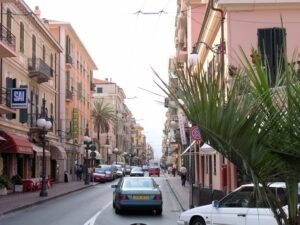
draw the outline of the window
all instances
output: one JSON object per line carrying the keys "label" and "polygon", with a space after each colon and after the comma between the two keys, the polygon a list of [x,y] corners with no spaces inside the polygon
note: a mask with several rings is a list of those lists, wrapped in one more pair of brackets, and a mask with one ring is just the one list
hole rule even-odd
{"label": "window", "polygon": [[279,28],[273,27],[275,28],[268,28],[258,29],[258,44],[259,52],[262,58],[262,62],[267,64],[269,74],[268,79],[269,85],[273,88],[277,79],[276,75],[281,74],[280,72],[284,70],[286,54],[286,32],[285,28]]}
{"label": "window", "polygon": [[36,56],[36,39],[35,35],[32,35],[32,56],[33,62],[35,62]]}
{"label": "window", "polygon": [[21,21],[20,26],[20,52],[24,53],[24,25]]}
{"label": "window", "polygon": [[53,67],[54,62],[53,55],[51,52],[50,59],[50,63],[51,73],[53,77],[53,70],[54,72]]}
{"label": "window", "polygon": [[234,192],[233,192],[224,198],[220,203],[220,208],[229,207],[235,207],[233,208],[240,207],[244,208],[247,207],[253,207],[255,206],[254,201],[254,196],[253,187],[244,187],[239,190]]}
{"label": "window", "polygon": [[42,58],[45,63],[46,59],[46,48],[43,44],[42,52],[43,50],[42,57]]}
{"label": "window", "polygon": [[216,154],[214,154],[213,157],[213,172],[215,176],[217,174],[216,167]]}
{"label": "window", "polygon": [[103,93],[103,88],[101,87],[97,87],[96,93]]}
{"label": "window", "polygon": [[10,9],[7,9],[7,31],[8,29],[7,34],[7,39],[8,43],[12,43],[12,32],[11,34],[12,28],[12,13]]}
{"label": "window", "polygon": [[82,83],[77,83],[77,96],[78,100],[81,100],[82,98]]}

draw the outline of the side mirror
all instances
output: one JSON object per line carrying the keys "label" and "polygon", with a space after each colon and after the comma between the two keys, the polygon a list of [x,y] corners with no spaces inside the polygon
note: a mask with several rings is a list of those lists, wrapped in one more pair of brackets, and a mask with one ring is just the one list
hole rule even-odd
{"label": "side mirror", "polygon": [[116,185],[111,185],[111,188],[117,188],[118,185],[114,184]]}
{"label": "side mirror", "polygon": [[214,200],[213,202],[212,200],[212,206],[215,208],[219,208],[219,201],[218,200]]}

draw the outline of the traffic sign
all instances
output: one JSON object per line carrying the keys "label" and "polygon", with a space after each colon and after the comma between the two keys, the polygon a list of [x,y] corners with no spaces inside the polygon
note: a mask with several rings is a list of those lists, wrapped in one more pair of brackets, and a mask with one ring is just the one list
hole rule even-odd
{"label": "traffic sign", "polygon": [[91,151],[95,151],[96,149],[95,145],[93,145],[90,147]]}
{"label": "traffic sign", "polygon": [[190,133],[191,139],[197,141],[202,141],[202,138],[199,127],[195,126],[193,126],[192,128],[191,126]]}

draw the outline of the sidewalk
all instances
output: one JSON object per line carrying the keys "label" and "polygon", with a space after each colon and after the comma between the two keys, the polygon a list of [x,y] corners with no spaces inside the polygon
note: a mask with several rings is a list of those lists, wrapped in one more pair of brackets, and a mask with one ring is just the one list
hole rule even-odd
{"label": "sidewalk", "polygon": [[[5,196],[0,196],[0,216],[9,213],[44,202],[48,200],[56,198],[66,194],[81,190],[92,186],[98,184],[92,182],[88,185],[85,185],[83,181],[72,181],[67,183],[58,183],[54,184],[52,188],[47,189],[48,195],[47,197],[39,197],[40,191],[28,192],[15,193],[11,193]],[[189,186],[188,182],[184,188],[181,184],[180,176],[173,176],[166,173],[164,175],[171,189],[179,203],[182,209],[185,210],[189,209]]]}
{"label": "sidewalk", "polygon": [[164,173],[164,177],[165,176],[167,181],[170,186],[170,187],[179,203],[183,211],[189,209],[189,189],[190,187],[188,182],[187,181],[185,186],[182,186],[181,184],[181,180],[180,176],[176,175],[175,178],[172,174]]}
{"label": "sidewalk", "polygon": [[0,196],[0,216],[11,212],[19,210],[23,208],[29,207],[33,205],[41,203],[48,200],[53,199],[66,194],[90,187],[97,184],[92,182],[88,185],[85,185],[83,181],[70,181],[72,182],[64,183],[56,183],[49,189],[47,189],[48,195],[47,197],[39,197],[40,191],[28,192],[15,193],[11,193],[5,196]]}

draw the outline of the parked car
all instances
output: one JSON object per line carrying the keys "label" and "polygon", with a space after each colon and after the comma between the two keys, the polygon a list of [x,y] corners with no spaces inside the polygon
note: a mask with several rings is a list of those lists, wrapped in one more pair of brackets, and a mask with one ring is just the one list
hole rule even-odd
{"label": "parked car", "polygon": [[120,213],[126,210],[135,210],[133,211],[142,210],[151,210],[151,211],[155,210],[156,214],[161,214],[162,210],[163,202],[162,193],[157,183],[152,178],[148,177],[124,177],[115,185],[111,185],[115,189],[113,193],[113,206],[116,214]]}
{"label": "parked car", "polygon": [[130,175],[131,170],[131,166],[127,165],[125,165],[125,175]]}
{"label": "parked car", "polygon": [[[182,212],[177,223],[179,225],[202,225],[209,224],[213,225],[217,224],[236,225],[244,224],[251,225],[263,224],[272,225],[278,225],[273,214],[267,203],[263,201],[254,194],[254,184],[246,184],[248,185],[243,185],[236,189],[231,193],[219,201],[213,201],[212,204],[198,207]],[[287,212],[286,191],[285,183],[281,182],[271,183],[269,187],[281,201],[283,209]],[[300,188],[298,194],[298,200],[300,195]]]}
{"label": "parked car", "polygon": [[149,167],[148,165],[144,165],[143,164],[142,169],[144,172],[147,171],[148,171]]}
{"label": "parked car", "polygon": [[106,182],[107,178],[106,177],[106,173],[105,169],[100,167],[96,167],[94,172],[92,173],[91,180],[95,182]]}
{"label": "parked car", "polygon": [[121,167],[117,167],[117,169],[116,174],[117,178],[123,177],[124,175],[124,173]]}
{"label": "parked car", "polygon": [[160,168],[155,166],[151,166],[153,167],[150,167],[148,171],[149,175],[150,176],[155,175],[160,176]]}
{"label": "parked car", "polygon": [[130,176],[144,176],[144,172],[141,167],[134,167],[131,169]]}
{"label": "parked car", "polygon": [[123,165],[118,164],[114,164],[112,165],[116,167],[116,173],[117,177],[125,176],[125,170]]}
{"label": "parked car", "polygon": [[112,181],[113,180],[116,178],[116,167],[115,167],[111,165],[100,165],[100,168],[103,168],[105,171],[106,180],[108,181]]}

